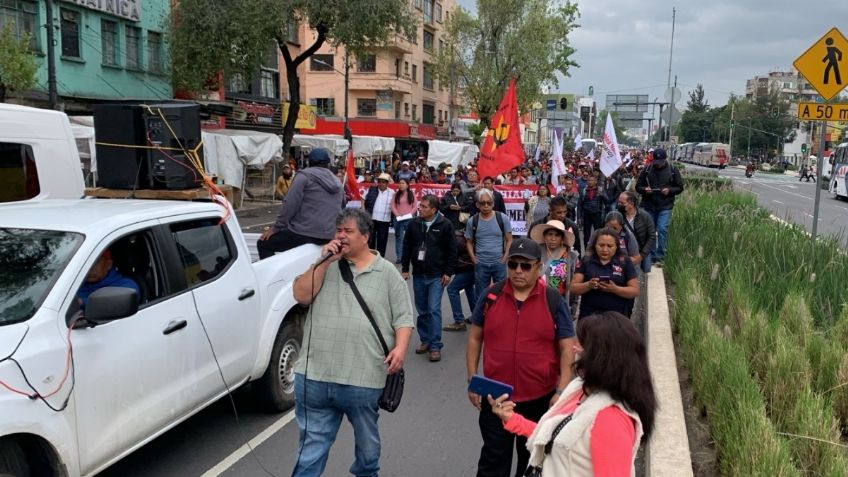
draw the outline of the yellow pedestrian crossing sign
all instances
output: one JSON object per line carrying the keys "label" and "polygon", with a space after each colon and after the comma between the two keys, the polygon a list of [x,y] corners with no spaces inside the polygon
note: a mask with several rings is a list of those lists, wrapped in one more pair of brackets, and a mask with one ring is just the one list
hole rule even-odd
{"label": "yellow pedestrian crossing sign", "polygon": [[825,100],[829,100],[837,94],[848,85],[848,40],[838,29],[834,27],[815,43],[805,52],[794,61],[793,65],[803,75]]}

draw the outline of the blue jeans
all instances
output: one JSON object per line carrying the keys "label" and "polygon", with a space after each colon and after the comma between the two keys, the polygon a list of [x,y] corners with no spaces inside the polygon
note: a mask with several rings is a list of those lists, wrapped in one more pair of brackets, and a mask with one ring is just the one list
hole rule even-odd
{"label": "blue jeans", "polygon": [[506,265],[502,263],[498,262],[490,264],[486,264],[478,262],[475,267],[475,276],[476,296],[482,298],[486,290],[489,286],[491,282],[498,282],[506,279]]}
{"label": "blue jeans", "polygon": [[640,267],[643,273],[650,273],[652,264],[652,254],[648,254],[647,256],[643,258],[640,264]]}
{"label": "blue jeans", "polygon": [[412,219],[407,219],[409,220],[396,221],[394,226],[395,236],[396,262],[398,263],[401,261],[403,252],[403,244],[406,230]]}
{"label": "blue jeans", "polygon": [[475,274],[472,270],[467,272],[459,273],[454,275],[453,279],[447,288],[447,293],[450,303],[452,311],[453,319],[456,324],[460,324],[464,323],[464,317],[462,309],[462,305],[460,295],[460,290],[465,290],[467,300],[470,308],[473,312],[476,303],[475,282]]}
{"label": "blue jeans", "polygon": [[413,276],[413,288],[415,303],[418,314],[416,326],[422,344],[428,345],[430,351],[436,351],[441,350],[443,346],[441,332],[441,299],[444,288],[441,283],[441,277]]}
{"label": "blue jeans", "polygon": [[672,213],[672,209],[666,209],[657,211],[649,210],[655,225],[657,234],[657,241],[655,249],[653,253],[653,262],[663,260],[667,249],[668,228],[671,220]]}
{"label": "blue jeans", "polygon": [[379,472],[379,463],[381,448],[378,424],[378,400],[383,390],[317,381],[307,379],[301,374],[295,374],[295,412],[299,429],[298,459],[291,477],[318,477],[323,473],[328,457],[341,423],[342,417],[346,415],[354,430],[355,446],[355,460],[349,469],[350,473],[358,477],[376,477]]}

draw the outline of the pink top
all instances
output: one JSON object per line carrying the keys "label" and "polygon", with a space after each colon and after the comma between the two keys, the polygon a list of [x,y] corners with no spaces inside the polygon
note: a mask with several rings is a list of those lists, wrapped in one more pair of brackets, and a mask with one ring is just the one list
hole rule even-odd
{"label": "pink top", "polygon": [[[629,475],[632,462],[632,450],[635,439],[635,426],[633,420],[629,416],[616,406],[609,406],[598,413],[590,433],[590,454],[594,475],[600,477]],[[536,423],[527,419],[519,414],[515,413],[504,423],[504,429],[520,436],[529,437],[535,429]],[[564,415],[573,414],[584,394],[582,390],[560,408],[558,414]]]}
{"label": "pink top", "polygon": [[395,196],[400,195],[399,205],[395,203],[394,197],[392,198],[390,207],[393,214],[397,217],[409,214],[417,211],[418,205],[418,201],[414,200],[412,204],[407,202],[407,194],[396,191]]}

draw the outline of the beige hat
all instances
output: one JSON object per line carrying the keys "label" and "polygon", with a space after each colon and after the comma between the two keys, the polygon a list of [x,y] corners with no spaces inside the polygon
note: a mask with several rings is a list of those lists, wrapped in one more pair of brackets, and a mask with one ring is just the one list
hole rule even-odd
{"label": "beige hat", "polygon": [[574,246],[575,236],[571,228],[566,229],[562,221],[556,220],[550,220],[545,224],[534,227],[531,231],[531,238],[535,241],[541,244],[545,244],[545,233],[549,230],[556,230],[564,234],[564,242],[569,248]]}
{"label": "beige hat", "polygon": [[447,175],[451,175],[455,174],[456,171],[451,167],[449,165],[444,171],[445,174]]}
{"label": "beige hat", "polygon": [[381,173],[377,178],[378,182],[380,180],[384,180],[390,183],[392,182],[392,179],[390,175],[384,172],[385,173]]}

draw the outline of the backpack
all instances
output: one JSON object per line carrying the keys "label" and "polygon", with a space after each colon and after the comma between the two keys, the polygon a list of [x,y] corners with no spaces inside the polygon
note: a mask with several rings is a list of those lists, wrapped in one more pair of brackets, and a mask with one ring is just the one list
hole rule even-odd
{"label": "backpack", "polygon": [[[474,246],[474,249],[476,253],[476,234],[479,223],[480,218],[478,213],[473,216],[472,221],[472,235],[471,239]],[[500,212],[494,211],[497,223],[501,232],[502,236],[502,247],[503,249],[504,235],[504,224],[503,219]]]}
{"label": "backpack", "polygon": [[[497,301],[506,283],[506,280],[495,283],[491,288],[490,288],[484,299],[483,312],[484,317],[493,304]],[[556,325],[556,320],[557,306],[562,298],[557,290],[547,285],[545,286],[546,298],[549,312]]]}

